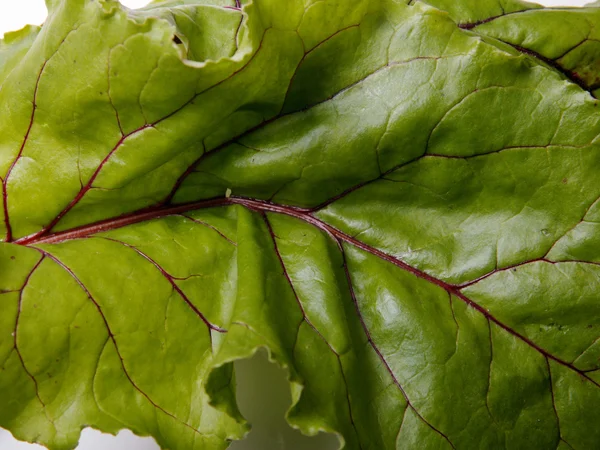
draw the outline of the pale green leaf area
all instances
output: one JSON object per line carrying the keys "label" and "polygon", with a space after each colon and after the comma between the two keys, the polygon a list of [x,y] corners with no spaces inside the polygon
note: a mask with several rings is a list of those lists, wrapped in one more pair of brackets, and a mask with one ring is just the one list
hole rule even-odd
{"label": "pale green leaf area", "polygon": [[331,432],[345,449],[600,449],[600,107],[600,11],[594,6],[581,9],[549,9],[516,0],[220,0],[158,1],[133,11],[112,0],[47,0],[50,15],[42,27],[27,27],[0,40],[0,175],[2,187],[0,242],[0,425],[21,439],[58,450],[74,448],[85,426],[113,434],[124,428],[154,438],[165,450],[224,449],[250,430],[236,403],[234,362],[250,357],[261,347],[288,374],[292,405],[285,416],[290,425],[308,436]]}

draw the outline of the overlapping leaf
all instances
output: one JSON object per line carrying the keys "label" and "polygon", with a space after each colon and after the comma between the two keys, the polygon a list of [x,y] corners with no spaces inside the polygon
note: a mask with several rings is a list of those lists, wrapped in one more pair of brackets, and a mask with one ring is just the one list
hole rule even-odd
{"label": "overlapping leaf", "polygon": [[287,419],[306,433],[334,432],[349,449],[428,448],[596,448],[600,443],[600,254],[599,117],[594,80],[598,77],[597,9],[551,11],[517,1],[454,2],[328,1],[163,1],[133,12],[112,1],[53,0],[45,26],[8,35],[0,47],[0,160],[4,218],[0,227],[0,423],[18,437],[56,449],[73,448],[84,425],[115,433],[120,427],[155,437],[164,449],[224,448],[247,431],[235,404],[232,362],[266,346],[274,360],[289,370],[294,403]]}

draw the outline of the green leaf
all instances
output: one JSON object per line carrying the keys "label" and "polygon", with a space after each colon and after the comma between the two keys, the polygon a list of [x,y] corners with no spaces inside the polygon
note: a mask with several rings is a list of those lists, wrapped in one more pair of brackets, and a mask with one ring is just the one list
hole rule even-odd
{"label": "green leaf", "polygon": [[[492,37],[510,45],[519,51],[530,55],[564,74],[564,76],[592,93],[597,97],[600,91],[600,10],[596,8],[587,9],[564,9],[531,10],[502,15],[478,22],[461,24],[462,27]],[[563,39],[552,39],[557,33]]]}
{"label": "green leaf", "polygon": [[600,444],[600,223],[598,75],[598,8],[548,10],[519,1],[435,1],[351,0],[156,1],[145,8],[130,11],[114,1],[52,0],[47,23],[10,34],[0,44],[0,171],[3,200],[0,233],[0,424],[19,438],[55,449],[74,449],[83,426],[114,433],[125,427],[170,449],[222,449],[249,430],[236,406],[234,362],[263,348],[288,374],[293,403],[286,420],[306,434],[335,433],[347,449],[597,448]]}
{"label": "green leaf", "polygon": [[463,0],[458,2],[450,0],[425,0],[424,2],[449,13],[452,18],[459,24],[471,23],[480,21],[485,22],[491,19],[502,16],[533,9],[542,8],[538,4],[520,0]]}

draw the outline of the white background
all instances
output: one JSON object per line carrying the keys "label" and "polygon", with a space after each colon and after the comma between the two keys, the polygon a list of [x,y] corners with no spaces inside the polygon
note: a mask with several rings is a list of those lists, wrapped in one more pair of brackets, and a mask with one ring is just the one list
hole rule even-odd
{"label": "white background", "polygon": [[[243,362],[237,365],[236,369],[242,369],[248,376],[242,379],[255,381],[239,386],[238,401],[242,412],[255,427],[247,442],[234,444],[231,450],[259,450],[292,449],[321,450],[337,448],[336,441],[332,436],[322,436],[311,439],[305,438],[289,428],[283,421],[283,415],[290,402],[285,380],[285,374],[267,362],[263,355],[250,362]],[[20,29],[26,24],[42,24],[47,14],[43,0],[0,0],[0,36],[9,31]],[[78,450],[155,450],[160,449],[152,438],[140,438],[126,430],[122,431],[115,437],[90,429],[85,429],[82,434]],[[0,429],[0,450],[44,450],[41,446],[22,443],[15,440],[7,431]],[[593,0],[537,0],[547,6],[582,6]],[[145,0],[121,0],[121,3],[131,8],[141,7],[149,2]],[[265,422],[264,410],[276,411],[278,416]],[[263,404],[253,410],[257,398],[265,400]],[[281,403],[282,398],[287,401],[287,405]]]}

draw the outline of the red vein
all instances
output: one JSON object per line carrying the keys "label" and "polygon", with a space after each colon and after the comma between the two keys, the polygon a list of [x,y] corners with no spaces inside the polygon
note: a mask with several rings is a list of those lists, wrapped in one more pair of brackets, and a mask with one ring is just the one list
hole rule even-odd
{"label": "red vein", "polygon": [[[597,343],[600,341],[600,336],[599,336],[590,344],[576,357],[571,361],[571,364],[575,364],[577,360],[581,358],[589,350]],[[583,372],[588,373],[600,370],[599,368],[594,368],[596,369],[589,369],[583,370]]]}
{"label": "red vein", "polygon": [[32,109],[28,126],[25,135],[15,159],[14,159],[2,181],[2,190],[4,214],[4,218],[6,229],[6,242],[12,241],[12,229],[8,209],[8,184],[9,178],[14,168],[22,156],[25,147],[28,141],[34,121],[37,108],[37,96],[41,77],[48,61],[45,61],[42,66],[36,80],[34,91]]}
{"label": "red vein", "polygon": [[119,149],[130,136],[134,135],[154,126],[154,125],[145,124],[141,127],[127,134],[122,136],[100,163],[86,184],[81,188],[77,194],[65,208],[47,225],[41,230],[32,236],[43,236],[53,229],[56,224],[79,202],[92,187],[94,182],[106,164],[110,159]]}
{"label": "red vein", "polygon": [[[241,29],[244,22],[244,15],[242,12],[240,19],[240,21],[238,25],[235,33],[234,38],[235,49],[234,54],[239,50],[239,34]],[[231,8],[236,10],[241,11],[241,8],[237,7],[239,8]]]}
{"label": "red vein", "polygon": [[42,256],[30,272],[26,278],[24,284],[20,290],[18,301],[18,307],[13,336],[13,346],[24,370],[30,379],[33,381],[37,398],[45,411],[46,406],[40,395],[37,381],[33,375],[28,369],[26,365],[23,357],[18,347],[18,330],[22,308],[23,296],[25,289],[34,273],[44,260],[46,256]]}
{"label": "red vein", "polygon": [[564,441],[570,448],[570,445],[563,439],[561,429],[560,423],[560,419],[557,408],[555,398],[554,391],[553,382],[550,363],[548,358],[544,358],[547,366],[549,381],[549,387],[551,395],[551,399],[554,413],[556,418],[556,420],[559,436],[559,441]]}
{"label": "red vein", "polygon": [[339,353],[332,346],[312,322],[309,318],[302,303],[284,262],[277,243],[277,238],[274,232],[271,224],[265,213],[261,214],[266,225],[273,244],[276,255],[285,277],[291,289],[297,304],[302,314],[302,322],[305,322],[319,337],[329,348],[330,350],[336,357],[345,386],[345,392],[349,413],[350,422],[355,432],[360,449],[363,449],[357,427],[354,420],[348,385]]}
{"label": "red vein", "polygon": [[221,237],[234,246],[237,246],[237,243],[232,240],[214,226],[208,223],[192,217],[188,216],[184,214],[177,214],[181,217],[189,220],[193,222],[204,226],[214,231],[221,236]]}
{"label": "red vein", "polygon": [[532,10],[521,10],[519,11],[514,11],[501,14],[484,19],[478,21],[465,23],[458,23],[458,27],[465,30],[470,30],[484,24],[491,22],[502,17],[528,12]]}
{"label": "red vein", "polygon": [[119,129],[122,137],[124,136],[124,133],[121,121],[119,112],[114,103],[111,94],[111,82],[110,84],[111,72],[110,58],[111,56],[112,50],[111,50],[108,57],[107,64],[108,69],[107,70],[107,95],[111,106],[115,113],[116,118]]}
{"label": "red vein", "polygon": [[[395,442],[397,443],[402,431],[403,426],[406,418],[406,413],[409,408],[408,409],[408,404],[404,409],[401,422],[397,432],[396,435]],[[410,6],[410,1],[409,4]]]}
{"label": "red vein", "polygon": [[[197,97],[223,83],[248,67],[261,49],[267,28],[263,34],[257,49],[246,64],[226,78],[196,94],[188,101],[172,112],[151,124],[147,124],[121,137],[117,143],[99,165],[86,185],[82,187],[74,199],[47,225],[39,231],[33,234],[19,239],[14,242],[25,245],[51,233],[53,229],[70,210],[77,205],[87,192],[91,189],[94,182],[104,166],[129,137],[148,128],[153,128],[162,121],[166,120],[179,112],[194,101]],[[204,153],[193,162],[189,166],[178,178],[167,196],[155,206],[147,209],[149,211],[155,211],[166,205],[171,204],[174,197],[184,181],[195,169],[200,162],[206,158],[216,154],[236,141],[261,128],[283,117],[308,109],[308,107],[298,111],[294,111],[284,114],[278,114],[258,124],[235,137],[221,144],[210,151]],[[311,107],[330,100],[342,94],[377,73],[393,66],[412,62],[416,60],[427,59],[433,59],[428,57],[416,57],[409,60],[389,63],[368,74],[363,78],[344,88],[321,102],[309,106]],[[326,42],[331,36],[322,41]],[[321,45],[317,44],[315,48]]]}
{"label": "red vein", "polygon": [[594,97],[592,87],[577,73],[564,67],[556,61],[549,58],[534,50],[517,45],[503,40],[499,39],[497,40],[512,47],[519,52],[530,56],[544,63],[564,75],[570,81],[589,93]]}
{"label": "red vein", "polygon": [[[51,222],[38,232],[24,239],[25,243],[30,238],[40,237],[49,234],[62,218],[74,207],[75,207],[84,196],[92,187],[94,182],[106,164],[125,142],[128,138],[148,128],[153,128],[160,123],[170,118],[178,113],[190,104],[192,104],[197,97],[220,85],[248,67],[251,62],[259,52],[262,47],[264,36],[267,30],[265,30],[257,49],[248,61],[240,68],[224,79],[200,92],[193,95],[192,98],[170,113],[150,124],[146,124],[121,137],[101,162],[92,175],[86,184],[69,203]],[[175,185],[179,188],[179,183]],[[170,201],[172,194],[168,198]],[[7,238],[7,242],[11,240]]]}
{"label": "red vein", "polygon": [[285,265],[277,243],[277,239],[270,222],[265,214],[261,213],[262,216],[267,228],[272,241],[275,252],[279,263],[282,269],[284,277],[286,278],[287,282],[291,289],[297,304],[301,312],[303,319],[313,330],[327,345],[334,354],[339,358],[339,354],[325,338],[308,317],[305,310]]}
{"label": "red vein", "polygon": [[466,156],[459,156],[430,153],[425,153],[397,165],[381,173],[376,177],[365,181],[355,185],[330,198],[311,209],[314,212],[319,211],[333,203],[366,186],[380,180],[395,181],[384,177],[402,168],[427,158],[459,159],[464,160],[472,159],[500,153],[504,151],[531,148],[547,148],[552,146],[550,145],[541,145],[537,146],[531,145],[526,146],[516,146],[506,147],[485,153]]}
{"label": "red vein", "polygon": [[[420,60],[440,59],[429,57],[416,57],[407,60],[388,63],[376,69],[362,78],[347,86],[323,100],[307,106],[299,110],[294,110],[284,113],[281,112],[285,105],[285,99],[280,112],[272,117],[259,123],[240,134],[226,141],[209,151],[204,153],[188,166],[188,167],[179,177],[176,181],[171,191],[164,200],[160,202],[160,205],[166,205],[171,203],[176,193],[188,176],[194,172],[197,167],[204,159],[215,156],[222,150],[235,143],[248,148],[248,147],[238,141],[250,134],[278,120],[291,115],[302,112],[331,100],[339,96],[363,82],[372,76],[382,71],[401,64],[405,64]],[[330,35],[325,41],[331,38]],[[321,45],[317,44],[315,48]]]}
{"label": "red vein", "polygon": [[[208,153],[204,153],[193,162],[179,177],[176,181],[171,191],[159,205],[163,205],[170,204],[175,194],[187,176],[194,170],[197,165],[206,155],[214,153],[230,144],[236,139],[238,139],[276,119],[276,116],[270,120],[265,121],[250,129],[233,139],[227,142],[222,144]],[[177,113],[189,104],[193,102],[198,96],[222,84],[247,68],[262,48],[264,37],[268,29],[265,29],[262,36],[258,47],[254,53],[244,65],[226,78],[220,81],[214,85],[195,95],[192,99],[170,114],[156,122],[155,125],[160,122],[167,119]]]}
{"label": "red vein", "polygon": [[239,11],[241,10],[241,4],[240,0],[235,0],[235,6],[228,6],[230,5],[223,6],[223,8],[228,9]]}
{"label": "red vein", "polygon": [[304,321],[329,345],[331,350],[336,354],[336,352],[313,324],[307,316],[305,309],[300,300],[282,257],[277,244],[276,237],[271,224],[265,213],[261,214],[261,215],[266,225],[270,237],[279,263],[282,269],[284,277],[286,278],[287,282],[291,289],[302,315]]}
{"label": "red vein", "polygon": [[486,396],[486,408],[490,417],[495,424],[496,422],[495,418],[491,411],[489,403],[489,396],[491,388],[492,374],[492,367],[494,351],[493,350],[493,339],[492,332],[491,323],[489,319],[487,319],[489,339],[490,355],[490,363],[488,373],[487,385]]}
{"label": "red vein", "polygon": [[370,179],[351,187],[332,197],[312,208],[311,211],[316,212],[321,210],[333,203],[366,186],[380,180],[385,179],[384,177],[400,169],[401,168],[416,162],[428,156],[438,156],[436,155],[423,154],[399,164],[386,171],[381,173],[376,178]]}
{"label": "red vein", "polygon": [[545,257],[540,257],[518,263],[502,268],[497,268],[471,281],[454,286],[459,289],[463,290],[497,274],[511,270],[516,271],[517,268],[529,265],[535,263],[545,263],[553,265],[559,264],[574,263],[588,265],[600,266],[600,263],[591,261],[575,260],[550,260]]}
{"label": "red vein", "polygon": [[162,207],[151,208],[124,215],[116,218],[108,219],[91,224],[45,235],[34,234],[15,241],[16,244],[25,245],[29,245],[45,243],[55,243],[72,239],[76,239],[138,223],[167,216],[181,214],[192,210],[199,209],[208,208],[212,206],[222,206],[224,203],[223,199],[215,199],[197,203],[196,207],[186,204],[168,208]]}
{"label": "red vein", "polygon": [[422,160],[426,158],[432,158],[453,159],[466,160],[479,158],[500,153],[504,151],[513,150],[526,149],[530,148],[533,149],[554,147],[551,145],[525,145],[523,146],[511,146],[480,154],[465,156],[446,155],[433,153],[425,153],[397,165],[382,173],[378,176],[355,185],[330,198],[311,209],[314,212],[318,211],[362,188],[379,180],[383,180],[395,182],[396,181],[385,177],[390,174],[404,167]]}
{"label": "red vein", "polygon": [[245,64],[244,64],[238,69],[222,80],[193,95],[192,98],[170,113],[154,122],[153,126],[157,125],[162,122],[172,117],[181,111],[186,107],[191,104],[201,95],[219,86],[229,80],[239,73],[245,70],[251,63],[259,53],[262,48],[263,43],[266,32],[271,28],[266,28],[263,32],[258,46],[256,50],[248,60]]}
{"label": "red vein", "polygon": [[349,414],[350,423],[354,430],[356,435],[358,444],[360,449],[362,450],[363,448],[360,438],[360,435],[354,419],[354,415],[352,406],[351,401],[348,383],[341,359],[341,357],[337,354],[336,354],[340,372],[345,386],[345,393]]}
{"label": "red vein", "polygon": [[29,238],[17,243],[26,244],[58,243],[71,239],[83,238],[99,232],[112,230],[123,226],[188,211],[220,206],[239,205],[258,212],[271,212],[294,217],[312,225],[328,234],[336,239],[347,243],[394,265],[422,279],[447,291],[478,311],[487,318],[543,355],[574,371],[595,385],[600,388],[600,384],[588,376],[581,370],[545,350],[526,337],[502,322],[481,306],[460,291],[469,285],[454,285],[434,277],[406,263],[395,257],[364,243],[319,219],[313,215],[311,210],[289,206],[284,206],[260,200],[237,197],[228,197],[208,200],[166,208],[159,208],[104,221],[70,230],[53,234],[39,238]]}
{"label": "red vein", "polygon": [[[245,69],[259,52],[263,43],[263,39],[261,39],[259,46],[247,63],[228,77],[203,91],[194,95],[191,99],[175,110],[152,124],[147,124],[121,137],[121,138],[100,164],[86,185],[82,187],[76,197],[45,227],[36,234],[23,238],[16,242],[26,244],[41,236],[47,235],[54,227],[81,199],[91,188],[94,181],[103,167],[128,137],[141,131],[147,128],[152,127],[174,115],[191,103],[201,94],[219,85],[236,74]],[[197,165],[204,157],[217,151],[231,144],[235,140],[231,140],[222,144],[209,153],[205,153],[188,167],[188,169],[179,177],[170,193],[161,205],[170,203],[173,197],[185,178],[192,172]],[[342,193],[316,208],[322,207],[375,180],[369,180]],[[239,139],[261,127],[281,117],[281,114],[276,116],[259,124],[236,137],[235,139]],[[303,61],[307,54],[341,32],[358,25],[355,24],[337,31],[332,35],[328,37],[311,49],[305,52],[301,62]],[[7,224],[7,241],[12,241],[12,235],[8,221],[8,214],[6,189],[4,189],[5,217]],[[525,52],[539,58],[552,65],[552,61],[533,51],[516,46],[507,42],[521,52]],[[398,168],[396,167],[382,174],[378,179]],[[34,99],[34,108],[32,112],[32,123],[36,105]],[[354,86],[354,84],[340,91],[343,92]],[[492,20],[497,17],[493,17],[482,21],[485,22]],[[236,0],[236,7],[241,7],[240,2]],[[7,181],[8,175],[2,184],[5,186]],[[382,68],[390,67],[393,64],[388,64]],[[112,105],[112,100],[109,93],[109,99]],[[117,113],[117,121],[119,122],[118,111]],[[296,73],[296,71],[292,77],[292,82]],[[468,25],[462,25],[462,27],[468,27]]]}
{"label": "red vein", "polygon": [[138,254],[155,266],[165,279],[170,283],[172,287],[196,315],[205,323],[209,330],[209,337],[212,344],[212,337],[210,331],[211,329],[222,334],[228,331],[211,323],[206,317],[190,300],[180,287],[176,283],[173,276],[168,273],[161,265],[148,255],[137,248],[137,247],[115,239],[107,237],[102,237],[102,238],[122,245],[133,250]]}
{"label": "red vein", "polygon": [[153,401],[151,397],[140,388],[134,381],[126,368],[125,363],[117,344],[114,334],[111,329],[107,319],[100,305],[83,283],[69,267],[55,256],[41,249],[37,249],[44,255],[51,259],[71,276],[84,292],[90,301],[94,304],[102,319],[110,339],[120,360],[121,365],[123,372],[131,385],[142,395],[156,408],[179,423],[189,428],[198,434],[202,434],[200,432],[190,425],[182,421]]}
{"label": "red vein", "polygon": [[487,310],[460,292],[458,288],[449,286],[453,293],[463,301],[510,334],[516,337],[546,357],[578,373],[581,377],[586,379],[595,385],[595,386],[600,388],[600,384],[590,377],[583,371],[579,369],[572,364],[550,353],[536,344],[530,339],[526,337],[502,322],[494,316]]}
{"label": "red vein", "polygon": [[341,242],[337,240],[338,246],[342,255],[343,261],[343,265],[346,276],[351,297],[364,332],[367,337],[369,343],[380,359],[393,381],[404,397],[407,404],[419,418],[421,421],[447,441],[452,448],[456,448],[447,436],[422,416],[412,403],[405,390],[399,381],[385,357],[373,339],[368,327],[362,314],[354,289],[352,280],[347,262],[345,251]]}
{"label": "red vein", "polygon": [[290,80],[287,88],[282,106],[280,111],[278,115],[281,115],[286,105],[291,88],[296,78],[298,71],[308,55],[317,49],[324,44],[338,35],[350,29],[359,27],[361,24],[353,24],[339,30],[327,37],[323,40],[315,45],[309,50],[305,50],[302,57],[298,63]]}
{"label": "red vein", "polygon": [[592,208],[600,201],[600,196],[587,206],[581,217],[582,218],[560,236],[553,244],[546,253],[545,256],[546,258],[558,244],[561,240],[565,238],[580,225],[585,222],[585,218],[589,213]]}
{"label": "red vein", "polygon": [[580,41],[580,42],[574,45],[566,50],[561,54],[553,58],[552,59],[557,62],[563,58],[567,55],[581,46],[585,43],[589,41],[600,42],[599,40],[593,39],[588,36]]}
{"label": "red vein", "polygon": [[501,14],[477,21],[472,22],[460,23],[456,25],[460,28],[467,30],[471,30],[479,26],[493,21],[500,18],[513,15],[527,13],[536,13],[540,11],[558,11],[569,12],[574,10],[572,8],[564,7],[554,7],[552,8],[542,8],[544,9],[536,8],[526,9],[517,11],[505,12]]}
{"label": "red vein", "polygon": [[502,268],[497,268],[475,279],[468,282],[456,285],[457,288],[463,290],[476,284],[490,277],[499,273],[507,271],[514,270],[520,267],[525,266],[537,262],[544,262],[552,264],[556,262],[545,259],[543,256],[542,258],[537,258],[518,263],[513,265]]}
{"label": "red vein", "polygon": [[171,204],[175,195],[183,183],[191,173],[193,173],[200,162],[209,157],[212,157],[238,140],[243,138],[255,131],[256,131],[282,117],[282,116],[277,115],[269,119],[263,121],[239,135],[221,144],[209,151],[204,153],[188,166],[186,170],[180,175],[174,184],[170,192],[160,204],[163,205]]}

